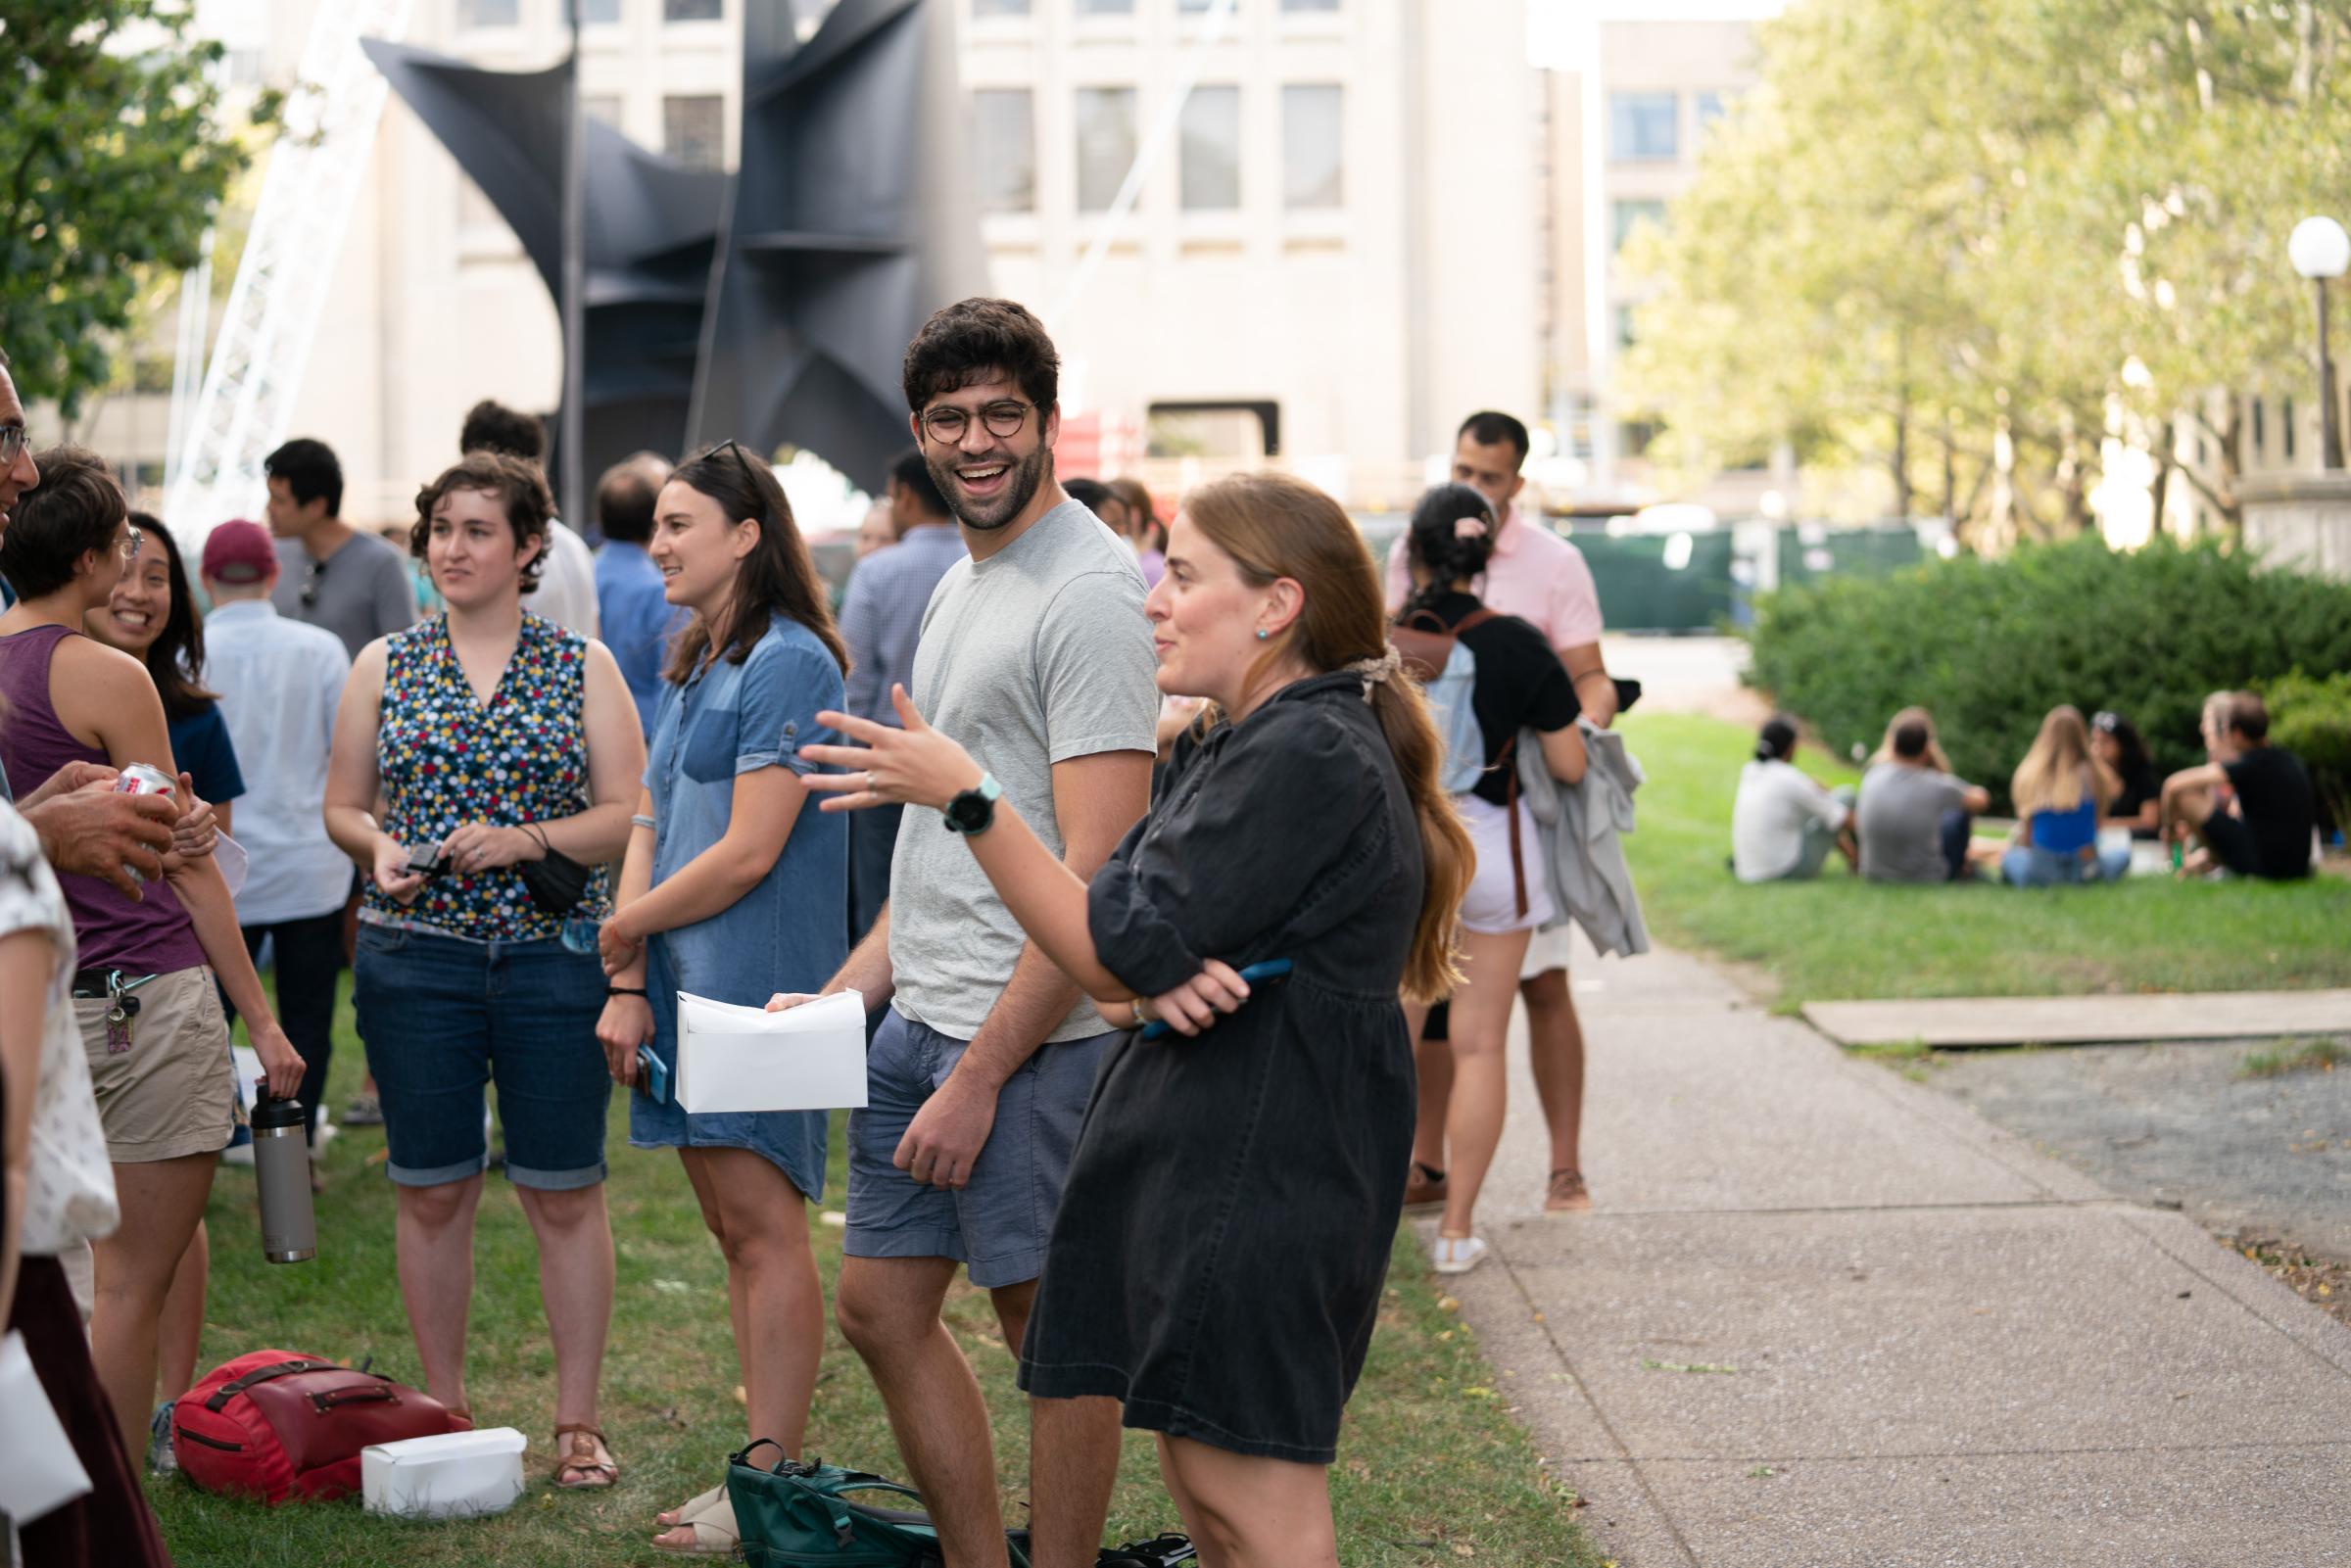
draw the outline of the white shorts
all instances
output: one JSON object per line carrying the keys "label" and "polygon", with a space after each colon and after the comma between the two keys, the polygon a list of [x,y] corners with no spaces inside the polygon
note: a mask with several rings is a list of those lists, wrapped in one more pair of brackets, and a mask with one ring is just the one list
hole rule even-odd
{"label": "white shorts", "polygon": [[1565,971],[1569,966],[1571,954],[1571,927],[1563,920],[1559,924],[1534,933],[1529,942],[1521,965],[1520,977],[1523,982],[1554,971]]}
{"label": "white shorts", "polygon": [[1472,793],[1466,791],[1454,797],[1467,830],[1476,855],[1475,873],[1463,900],[1461,915],[1464,928],[1482,935],[1537,928],[1556,918],[1543,869],[1541,832],[1525,800],[1517,802],[1521,860],[1529,908],[1524,915],[1518,913],[1510,840],[1510,812]]}

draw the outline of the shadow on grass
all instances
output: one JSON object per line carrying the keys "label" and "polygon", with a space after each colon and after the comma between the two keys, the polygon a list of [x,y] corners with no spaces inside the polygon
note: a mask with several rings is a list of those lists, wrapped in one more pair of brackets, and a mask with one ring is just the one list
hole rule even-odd
{"label": "shadow on grass", "polygon": [[[181,1568],[358,1568],[401,1564],[553,1568],[676,1562],[648,1545],[652,1517],[721,1479],[726,1455],[744,1444],[722,1261],[675,1157],[626,1147],[626,1106],[616,1097],[608,1142],[608,1197],[618,1259],[616,1305],[603,1381],[603,1422],[623,1470],[618,1486],[603,1493],[556,1493],[547,1483],[554,1384],[528,1229],[503,1179],[493,1175],[481,1207],[467,1373],[478,1423],[524,1430],[530,1490],[509,1513],[483,1520],[413,1525],[366,1516],[357,1501],[266,1507],[209,1496],[178,1480],[149,1486],[168,1545]],[[1597,1561],[1477,1354],[1470,1334],[1444,1308],[1409,1234],[1400,1232],[1380,1321],[1330,1477],[1346,1564],[1454,1566],[1471,1560],[1532,1568],[1586,1568]],[[307,1265],[269,1266],[261,1259],[250,1170],[222,1167],[210,1207],[215,1270],[198,1371],[248,1351],[278,1347],[374,1366],[403,1381],[421,1383],[397,1286],[391,1190],[371,1157],[384,1148],[380,1130],[340,1135],[324,1155],[329,1186],[318,1200],[319,1259]],[[856,1355],[830,1331],[807,1445],[815,1456],[888,1474],[902,1470],[879,1402]],[[1023,1517],[1028,1453],[1027,1409],[985,1295],[958,1285],[946,1316],[985,1387],[1008,1516]],[[1178,1527],[1144,1433],[1126,1434],[1109,1539],[1131,1540]],[[357,1087],[361,1063],[345,986],[329,1107],[339,1108]],[[815,1245],[829,1299],[840,1261],[840,1229],[815,1224]],[[838,1124],[824,1205],[840,1207],[844,1168]]]}

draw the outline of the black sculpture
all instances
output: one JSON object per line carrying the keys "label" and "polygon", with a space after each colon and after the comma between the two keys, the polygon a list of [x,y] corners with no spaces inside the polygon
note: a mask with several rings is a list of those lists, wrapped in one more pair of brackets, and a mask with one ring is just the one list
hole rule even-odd
{"label": "black sculpture", "polygon": [[[592,120],[583,135],[583,471],[590,475],[640,448],[678,452],[732,436],[762,451],[788,443],[817,451],[866,489],[879,491],[889,458],[909,442],[897,369],[906,342],[934,309],[984,289],[984,271],[961,131],[964,114],[946,0],[840,0],[803,43],[790,0],[745,0],[741,167],[735,175],[689,169]],[[415,48],[368,40],[369,58],[510,224],[558,305],[563,301],[563,177],[576,72],[572,61],[536,72],[498,72]]]}

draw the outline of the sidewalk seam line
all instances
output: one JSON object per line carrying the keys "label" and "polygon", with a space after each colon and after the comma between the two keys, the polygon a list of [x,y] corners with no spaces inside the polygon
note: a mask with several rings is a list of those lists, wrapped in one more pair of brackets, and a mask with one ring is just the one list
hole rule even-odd
{"label": "sidewalk seam line", "polygon": [[[1778,1463],[1859,1463],[1877,1461],[2061,1456],[2071,1454],[2188,1453],[2286,1450],[2351,1447],[2351,1439],[2313,1439],[2306,1441],[2249,1441],[2226,1443],[2089,1446],[2038,1449],[1948,1449],[1856,1453],[1652,1454],[1630,1460],[1634,1463],[1728,1464]],[[1601,1457],[1563,1458],[1561,1464],[1613,1462]]]}
{"label": "sidewalk seam line", "polygon": [[[2205,1267],[2176,1252],[2161,1239],[2133,1222],[2129,1212],[2119,1216],[2140,1241],[2174,1261],[2219,1292],[2245,1313],[2304,1354],[2341,1376],[2351,1377],[2351,1368],[2321,1350],[2309,1345],[2251,1302],[2238,1295],[2228,1282],[2207,1271]],[[2197,1225],[2217,1250],[2228,1251],[2218,1239]],[[2305,1306],[2325,1319],[2326,1313],[2313,1303],[2304,1302]]]}
{"label": "sidewalk seam line", "polygon": [[1602,1407],[1553,1329],[1549,1317],[1536,1303],[1507,1252],[1497,1246],[1494,1253],[1512,1285],[1585,1404],[1620,1452],[1616,1462],[1624,1462],[1666,1533],[1691,1568],[1699,1568],[1699,1559],[1682,1531],[1607,1412]]}

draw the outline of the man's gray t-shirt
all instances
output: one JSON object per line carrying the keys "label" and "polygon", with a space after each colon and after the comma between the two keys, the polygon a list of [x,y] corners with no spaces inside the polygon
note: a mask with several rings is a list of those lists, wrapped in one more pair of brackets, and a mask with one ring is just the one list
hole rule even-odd
{"label": "man's gray t-shirt", "polygon": [[280,615],[322,628],[338,636],[354,659],[370,641],[415,624],[419,613],[404,555],[388,542],[363,531],[357,531],[322,562],[312,560],[299,541],[282,539],[275,542],[280,575],[270,598]]}
{"label": "man's gray t-shirt", "polygon": [[[931,595],[914,660],[911,696],[928,723],[959,741],[1004,789],[997,810],[1014,809],[1058,858],[1064,847],[1054,809],[1051,765],[1100,752],[1153,751],[1159,704],[1152,635],[1142,610],[1145,586],[1133,553],[1080,503],[1073,499],[1051,509],[994,556],[955,562]],[[967,847],[933,809],[914,807],[903,813],[889,881],[890,953],[897,1012],[954,1039],[972,1040],[1009,982],[1026,937]],[[1058,1042],[1100,1034],[1108,1027],[1090,1001],[1082,1000],[1045,1038]]]}
{"label": "man's gray t-shirt", "polygon": [[1942,820],[1946,812],[1962,806],[1970,785],[1950,774],[1888,762],[1872,766],[1863,777],[1856,814],[1862,875],[1869,879],[1888,882],[1938,883],[1951,879],[1942,845]]}

